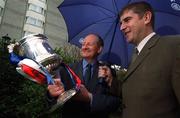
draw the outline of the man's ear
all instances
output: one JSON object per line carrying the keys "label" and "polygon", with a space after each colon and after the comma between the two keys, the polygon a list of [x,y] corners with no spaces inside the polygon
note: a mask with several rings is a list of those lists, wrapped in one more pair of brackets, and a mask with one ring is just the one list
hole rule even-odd
{"label": "man's ear", "polygon": [[101,47],[103,46],[99,47],[98,53],[99,55],[102,51],[103,47]]}
{"label": "man's ear", "polygon": [[148,11],[145,13],[143,19],[144,17],[144,22],[146,25],[150,23],[152,18],[152,13]]}

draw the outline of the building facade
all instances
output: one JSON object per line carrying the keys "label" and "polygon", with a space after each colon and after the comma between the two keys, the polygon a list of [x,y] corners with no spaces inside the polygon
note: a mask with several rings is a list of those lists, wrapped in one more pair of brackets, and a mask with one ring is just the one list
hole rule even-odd
{"label": "building facade", "polygon": [[29,34],[40,33],[44,34],[48,37],[50,44],[54,47],[58,47],[62,46],[67,43],[68,38],[67,34],[67,30],[62,16],[58,10],[58,5],[62,3],[63,0],[0,0],[0,37],[7,35],[13,39],[17,40],[18,41],[19,40],[23,37]]}

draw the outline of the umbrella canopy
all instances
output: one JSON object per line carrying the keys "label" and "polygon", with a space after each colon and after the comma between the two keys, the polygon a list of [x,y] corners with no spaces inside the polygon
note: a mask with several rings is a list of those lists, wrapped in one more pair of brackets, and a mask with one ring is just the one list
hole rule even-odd
{"label": "umbrella canopy", "polygon": [[64,2],[58,7],[60,11],[64,18],[67,27],[69,39],[69,42],[78,46],[81,46],[80,42],[82,38],[84,38],[87,34],[91,33],[95,33],[99,35],[103,38],[104,42],[104,48],[102,53],[100,56],[100,60],[105,60],[115,64],[121,65],[121,66],[126,68],[128,65],[129,58],[131,47],[127,43],[119,29],[119,19],[118,15],[119,11],[126,3],[125,1],[121,0],[64,0]]}
{"label": "umbrella canopy", "polygon": [[[125,39],[119,28],[119,18],[118,14],[122,7],[129,3],[143,0],[65,0],[58,8],[63,16],[68,30],[69,42],[78,46],[80,46],[80,40],[90,33],[94,33],[98,34],[103,38],[105,46],[104,47],[103,52],[100,56],[100,59],[109,61],[115,64],[121,65],[122,67],[127,68],[130,59],[131,53],[132,45],[127,44]],[[163,35],[176,34],[180,34],[180,0],[144,0],[151,4],[155,11],[155,31],[160,34]]]}
{"label": "umbrella canopy", "polygon": [[[158,34],[165,35],[171,35],[180,34],[180,0],[144,0],[151,4],[155,12],[155,30]],[[143,1],[141,0],[129,0],[127,3],[135,2],[139,1]]]}

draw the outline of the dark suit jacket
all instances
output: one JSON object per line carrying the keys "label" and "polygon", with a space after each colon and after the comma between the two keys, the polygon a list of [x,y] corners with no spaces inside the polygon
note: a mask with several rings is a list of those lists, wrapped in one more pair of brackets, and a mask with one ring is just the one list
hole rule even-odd
{"label": "dark suit jacket", "polygon": [[161,37],[156,35],[150,39],[144,47],[135,61],[129,68],[124,80],[122,87],[123,104],[124,104],[123,114],[123,118],[180,118],[180,37],[172,36]]}
{"label": "dark suit jacket", "polygon": [[[95,64],[95,66],[93,70],[93,73],[92,78],[86,86],[86,87],[90,93],[91,92],[93,96],[92,104],[90,106],[90,103],[85,103],[76,101],[73,99],[71,99],[65,103],[64,107],[63,105],[62,116],[64,118],[103,118],[107,118],[110,112],[111,112],[117,109],[120,104],[120,98],[116,96],[113,94],[112,93],[117,93],[114,91],[118,89],[115,88],[117,84],[116,83],[114,79],[112,88],[105,87],[100,85],[98,82],[99,82],[98,75],[98,64]],[[80,78],[83,84],[83,72],[82,61],[81,61],[71,65],[71,67],[74,71]],[[68,89],[72,87],[72,85],[69,78],[69,74],[67,72],[64,68],[61,68],[60,71],[61,78],[64,84],[66,85],[70,85],[70,87],[66,86],[66,89]],[[113,91],[111,92],[111,90],[115,90]]]}

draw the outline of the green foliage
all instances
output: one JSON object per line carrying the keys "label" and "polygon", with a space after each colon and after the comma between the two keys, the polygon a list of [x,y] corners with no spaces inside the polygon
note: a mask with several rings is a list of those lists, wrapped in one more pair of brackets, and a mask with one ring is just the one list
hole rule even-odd
{"label": "green foliage", "polygon": [[79,49],[78,48],[71,45],[67,45],[69,44],[65,45],[63,46],[65,47],[55,48],[55,52],[60,55],[60,56],[63,60],[65,63],[71,63],[75,61],[80,59],[81,58],[79,53]]}
{"label": "green foliage", "polygon": [[[48,113],[48,107],[46,99],[46,85],[39,85],[29,80],[24,78],[19,74],[16,71],[15,66],[9,63],[8,55],[9,57],[9,55],[6,48],[8,44],[3,42],[1,38],[0,40],[0,67],[1,65],[0,74],[0,118],[51,118],[58,118],[60,117],[60,113],[61,112],[57,111],[54,113]],[[79,59],[76,53],[75,55],[74,53],[75,57],[73,57],[73,54],[68,54],[70,53],[65,50],[71,50],[66,48],[68,48],[69,47],[61,48],[57,48],[56,47],[55,52],[60,55],[65,63],[70,63],[74,61],[75,60]]]}

